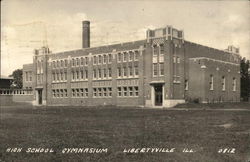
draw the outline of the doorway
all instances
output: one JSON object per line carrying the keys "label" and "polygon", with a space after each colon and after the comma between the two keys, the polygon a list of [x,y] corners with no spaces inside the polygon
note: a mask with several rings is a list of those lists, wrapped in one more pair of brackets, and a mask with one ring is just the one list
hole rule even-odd
{"label": "doorway", "polygon": [[38,104],[41,105],[42,105],[42,89],[39,89],[38,92]]}
{"label": "doorway", "polygon": [[162,88],[163,90],[162,85],[163,84],[159,85],[155,85],[154,87],[155,93],[155,106],[162,106],[163,101]]}

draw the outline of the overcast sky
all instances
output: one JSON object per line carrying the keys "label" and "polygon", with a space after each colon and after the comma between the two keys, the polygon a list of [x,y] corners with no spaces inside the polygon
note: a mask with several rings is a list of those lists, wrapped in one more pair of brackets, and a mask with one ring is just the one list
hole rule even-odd
{"label": "overcast sky", "polygon": [[184,30],[184,36],[186,40],[191,41],[219,49],[226,49],[228,45],[234,45],[240,48],[241,55],[250,59],[250,1],[178,1],[148,0],[144,1],[140,0],[136,1],[128,0],[77,0],[71,1],[67,0],[3,0],[1,3],[1,69],[2,75],[10,75],[14,69],[21,68],[23,64],[32,63],[33,50],[47,44],[53,52],[57,52],[81,48],[81,20],[91,20],[91,47],[96,46],[136,40],[145,39],[146,31],[148,28],[152,29],[171,25],[176,28]]}

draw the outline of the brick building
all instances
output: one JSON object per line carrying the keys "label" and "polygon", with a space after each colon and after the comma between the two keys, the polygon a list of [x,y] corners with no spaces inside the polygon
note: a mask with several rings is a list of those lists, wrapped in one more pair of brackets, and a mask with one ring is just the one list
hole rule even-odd
{"label": "brick building", "polygon": [[[88,106],[97,105],[145,106],[148,107],[170,107],[178,103],[182,103],[186,101],[209,102],[224,102],[228,101],[236,102],[240,101],[240,62],[239,49],[229,45],[228,50],[220,50],[204,46],[184,40],[184,32],[169,26],[147,31],[145,40],[117,44],[97,47],[90,47],[90,21],[84,21],[82,28],[82,48],[77,50],[53,53],[46,47],[36,50],[33,59],[33,65],[24,65],[23,70],[26,71],[24,77],[24,86],[31,87],[34,91],[34,105],[84,105]],[[32,76],[32,81],[26,76],[28,75]]]}

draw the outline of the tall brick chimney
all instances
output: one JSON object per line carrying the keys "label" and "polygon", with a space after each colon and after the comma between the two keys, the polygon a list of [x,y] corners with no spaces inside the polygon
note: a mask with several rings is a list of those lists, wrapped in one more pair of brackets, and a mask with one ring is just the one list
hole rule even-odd
{"label": "tall brick chimney", "polygon": [[82,24],[82,48],[89,48],[90,46],[90,21],[83,21]]}

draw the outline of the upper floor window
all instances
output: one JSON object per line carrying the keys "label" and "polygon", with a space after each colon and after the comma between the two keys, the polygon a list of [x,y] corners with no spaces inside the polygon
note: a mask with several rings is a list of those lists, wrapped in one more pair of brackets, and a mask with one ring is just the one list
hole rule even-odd
{"label": "upper floor window", "polygon": [[222,76],[222,91],[225,91],[226,90],[225,77],[226,76]]}
{"label": "upper floor window", "polygon": [[103,63],[106,64],[107,60],[107,55],[104,55],[103,58]]}
{"label": "upper floor window", "polygon": [[103,77],[106,78],[107,76],[107,70],[105,69],[103,69]]}
{"label": "upper floor window", "polygon": [[93,72],[93,78],[96,78],[97,77],[96,73],[96,69],[94,69]]}
{"label": "upper floor window", "polygon": [[164,64],[162,63],[159,64],[159,68],[160,72],[159,70],[159,75],[162,76],[164,75]]}
{"label": "upper floor window", "polygon": [[214,79],[213,75],[210,75],[210,80],[209,84],[210,86],[210,90],[214,90]]}
{"label": "upper floor window", "polygon": [[108,62],[111,63],[112,61],[112,55],[110,54],[108,54]]}
{"label": "upper floor window", "polygon": [[118,67],[117,69],[118,77],[121,77],[122,75],[121,71],[121,67]]}
{"label": "upper floor window", "polygon": [[116,61],[121,62],[122,58],[122,54],[120,53],[118,53],[118,60]]}
{"label": "upper floor window", "polygon": [[135,74],[134,72],[135,76],[137,76],[139,75],[139,72],[138,65],[136,65],[134,66]]}
{"label": "upper floor window", "polygon": [[81,65],[84,65],[84,58],[81,57]]}
{"label": "upper floor window", "polygon": [[157,68],[157,64],[155,62],[153,65],[153,76],[157,76],[157,70],[158,72]]}
{"label": "upper floor window", "polygon": [[153,45],[153,54],[154,56],[158,55],[158,46],[157,45]]}
{"label": "upper floor window", "polygon": [[129,61],[132,61],[134,56],[134,53],[133,52],[129,52]]}
{"label": "upper floor window", "polygon": [[127,60],[127,52],[124,52],[123,57],[123,61],[126,62]]}
{"label": "upper floor window", "polygon": [[60,67],[60,63],[61,62],[57,61],[57,67]]}
{"label": "upper floor window", "polygon": [[176,57],[176,62],[179,63],[180,63],[180,57]]}
{"label": "upper floor window", "polygon": [[164,54],[164,44],[160,44],[160,54]]}
{"label": "upper floor window", "polygon": [[236,91],[236,78],[233,78],[233,84],[232,82],[233,86],[233,91]]}
{"label": "upper floor window", "polygon": [[97,57],[95,55],[93,58],[93,64],[97,64]]}
{"label": "upper floor window", "polygon": [[79,58],[76,58],[76,66],[79,66]]}
{"label": "upper floor window", "polygon": [[88,57],[85,57],[85,65],[88,65]]}
{"label": "upper floor window", "polygon": [[98,63],[101,64],[102,62],[102,56],[100,54],[98,57]]}
{"label": "upper floor window", "polygon": [[111,68],[108,68],[108,77],[112,77],[112,73]]}
{"label": "upper floor window", "polygon": [[60,62],[61,63],[61,67],[63,67],[64,66],[63,61],[62,59]]}
{"label": "upper floor window", "polygon": [[133,60],[138,60],[139,58],[139,52],[137,51],[135,51],[134,56],[135,54],[135,59]]}
{"label": "upper floor window", "polygon": [[75,66],[75,59],[72,59],[72,66]]}
{"label": "upper floor window", "polygon": [[67,67],[67,60],[64,60],[64,66]]}
{"label": "upper floor window", "polygon": [[176,63],[176,58],[177,57],[173,56],[173,63]]}
{"label": "upper floor window", "polygon": [[56,64],[54,60],[52,63],[52,67],[55,68],[56,66]]}
{"label": "upper floor window", "polygon": [[185,80],[185,84],[184,87],[185,85],[185,90],[188,90],[189,86],[188,84],[188,80]]}
{"label": "upper floor window", "polygon": [[127,68],[125,67],[123,67],[123,76],[126,77],[127,75]]}
{"label": "upper floor window", "polygon": [[98,69],[98,77],[101,78],[102,78],[102,74],[101,69]]}

